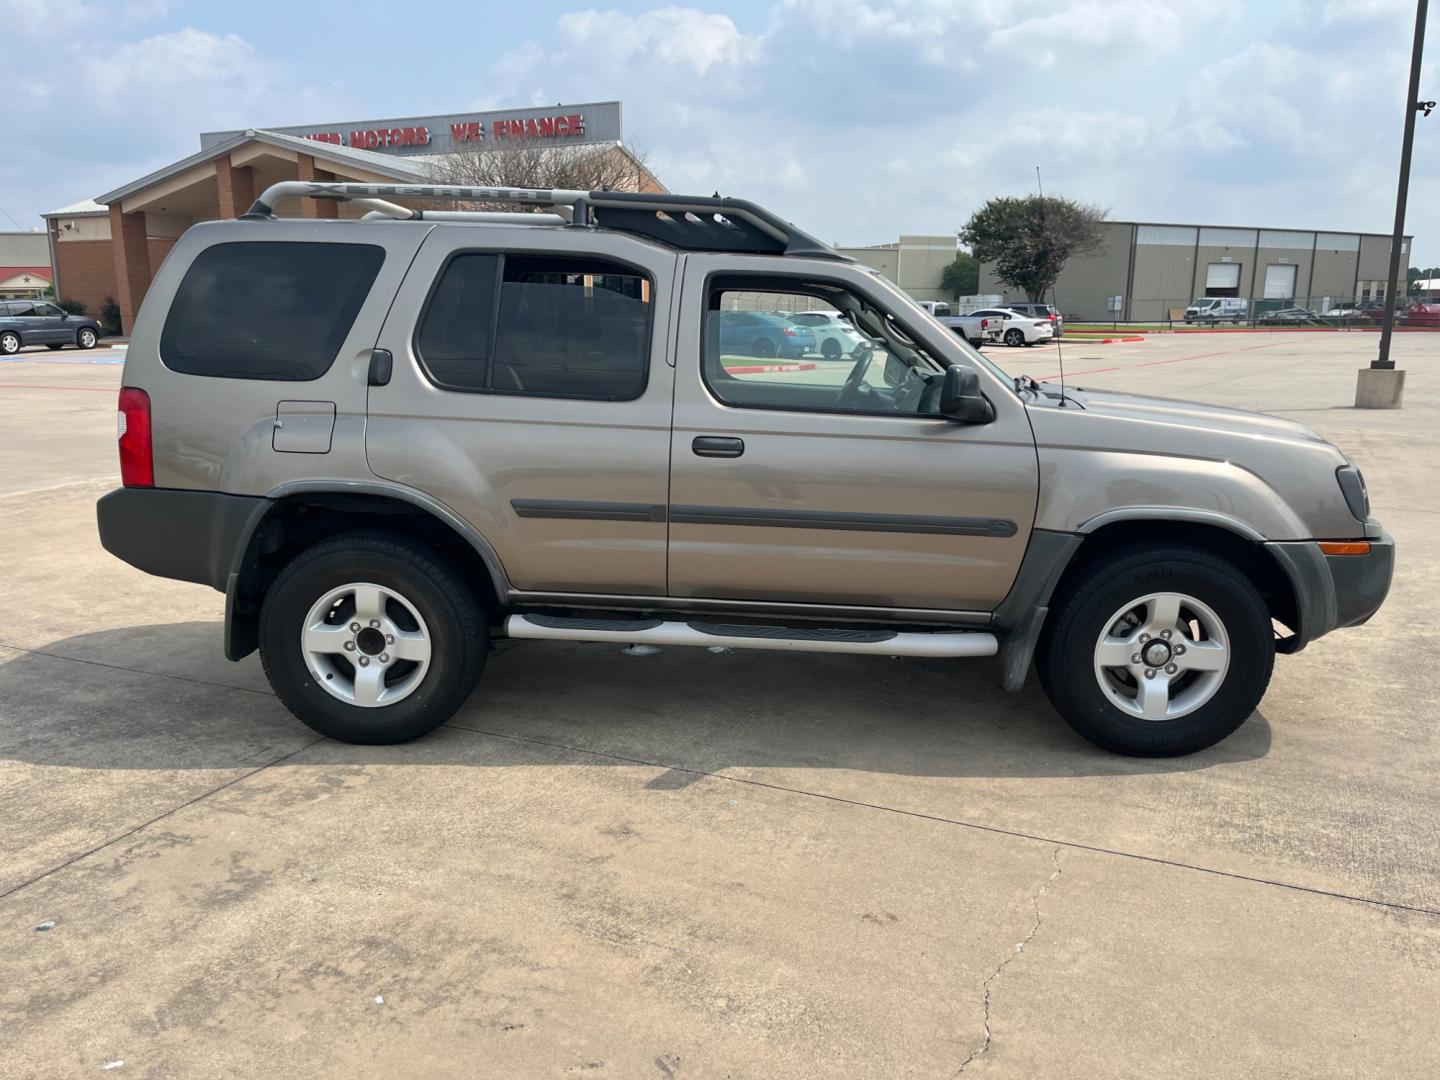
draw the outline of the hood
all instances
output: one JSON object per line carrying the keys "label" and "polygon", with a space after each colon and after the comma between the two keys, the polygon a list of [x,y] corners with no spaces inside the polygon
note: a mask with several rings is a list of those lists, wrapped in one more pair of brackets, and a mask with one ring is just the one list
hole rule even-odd
{"label": "hood", "polygon": [[[1161,424],[1224,435],[1255,436],[1330,446],[1330,444],[1305,425],[1289,419],[1238,409],[1173,399],[1086,388],[1067,388],[1067,396],[1080,405],[1083,412],[1095,421],[1131,421],[1139,423]],[[1032,409],[1055,408],[1059,398],[1047,396],[1031,405]]]}

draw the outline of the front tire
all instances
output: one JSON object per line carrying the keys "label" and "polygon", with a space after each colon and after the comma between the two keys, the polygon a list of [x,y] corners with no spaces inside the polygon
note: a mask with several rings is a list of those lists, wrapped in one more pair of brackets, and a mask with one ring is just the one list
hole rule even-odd
{"label": "front tire", "polygon": [[77,334],[76,345],[83,350],[87,350],[95,348],[98,342],[98,336],[95,331],[91,328],[86,327],[81,329]]}
{"label": "front tire", "polygon": [[49,350],[53,351],[57,351],[63,348],[63,344],[59,343],[51,343],[46,346]]}
{"label": "front tire", "polygon": [[259,649],[266,674],[278,697],[303,723],[329,738],[356,744],[391,744],[411,741],[441,726],[464,704],[482,673],[487,647],[487,619],[472,590],[450,564],[423,547],[376,534],[346,534],[310,547],[287,565],[266,594],[259,621]]}
{"label": "front tire", "polygon": [[1104,749],[1124,755],[1155,757],[1185,755],[1208,747],[1227,737],[1249,717],[1263,696],[1273,669],[1274,638],[1266,605],[1250,580],[1230,563],[1203,550],[1168,543],[1127,547],[1096,559],[1063,585],[1036,658],[1040,681],[1055,708],[1077,732]]}
{"label": "front tire", "polygon": [[1025,345],[1025,337],[1022,331],[1017,328],[1013,328],[1005,332],[1004,338],[1005,344],[1010,347],[1018,347]]}
{"label": "front tire", "polygon": [[821,350],[821,354],[824,359],[831,361],[839,360],[842,356],[842,348],[839,342],[833,338],[828,338],[822,343]]}

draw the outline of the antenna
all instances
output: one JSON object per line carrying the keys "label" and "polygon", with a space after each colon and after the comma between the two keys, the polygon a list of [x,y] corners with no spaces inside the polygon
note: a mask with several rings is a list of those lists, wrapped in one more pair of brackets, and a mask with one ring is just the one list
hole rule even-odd
{"label": "antenna", "polygon": [[[1057,364],[1059,369],[1060,391],[1060,399],[1057,407],[1065,407],[1067,402],[1065,388],[1065,381],[1063,365],[1063,346],[1059,336],[1054,338],[1057,348]],[[1040,167],[1037,163],[1035,168],[1037,179],[1037,189],[1041,199],[1042,231],[1044,224],[1044,218],[1043,187]],[[1052,282],[1050,288],[1050,304],[1055,307],[1055,300],[1054,283]]]}

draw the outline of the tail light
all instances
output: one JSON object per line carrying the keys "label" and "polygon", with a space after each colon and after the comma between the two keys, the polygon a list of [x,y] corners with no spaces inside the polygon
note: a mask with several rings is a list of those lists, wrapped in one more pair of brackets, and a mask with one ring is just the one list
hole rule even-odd
{"label": "tail light", "polygon": [[117,431],[122,484],[126,487],[154,487],[154,477],[150,399],[145,391],[135,388],[122,388],[119,393],[117,419]]}
{"label": "tail light", "polygon": [[981,330],[988,329],[989,322],[989,318],[983,318],[981,324]]}
{"label": "tail light", "polygon": [[782,330],[783,335],[789,337],[796,337],[800,336],[800,332],[795,328],[786,326]]}

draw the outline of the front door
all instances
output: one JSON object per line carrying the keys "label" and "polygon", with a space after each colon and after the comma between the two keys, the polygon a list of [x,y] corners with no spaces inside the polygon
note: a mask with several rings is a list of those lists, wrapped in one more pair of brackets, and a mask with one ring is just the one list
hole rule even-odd
{"label": "front door", "polygon": [[44,302],[37,302],[35,306],[35,322],[37,329],[35,341],[49,344],[54,343],[70,343],[73,336],[69,331],[68,320],[65,312],[56,305]]}
{"label": "front door", "polygon": [[609,234],[603,238],[576,230],[463,226],[437,226],[421,247],[382,331],[379,345],[394,355],[390,383],[370,388],[366,445],[370,468],[378,475],[428,493],[469,522],[494,549],[511,587],[537,601],[573,594],[663,595],[665,591],[666,504],[673,375],[669,338],[676,257],[656,246]]}
{"label": "front door", "polygon": [[[670,501],[669,590],[678,597],[977,612],[992,610],[1009,590],[1028,542],[1036,504],[1038,472],[1032,433],[1022,404],[999,375],[882,281],[846,263],[786,259],[784,273],[775,273],[776,260],[692,255],[687,258],[678,342]],[[819,352],[767,363],[730,347],[726,321],[755,313],[782,320],[786,313],[839,309],[861,333],[849,352],[829,359]],[[939,378],[947,361],[976,366],[997,415],[989,425],[965,425],[938,416]],[[878,318],[892,331],[876,333]]]}

